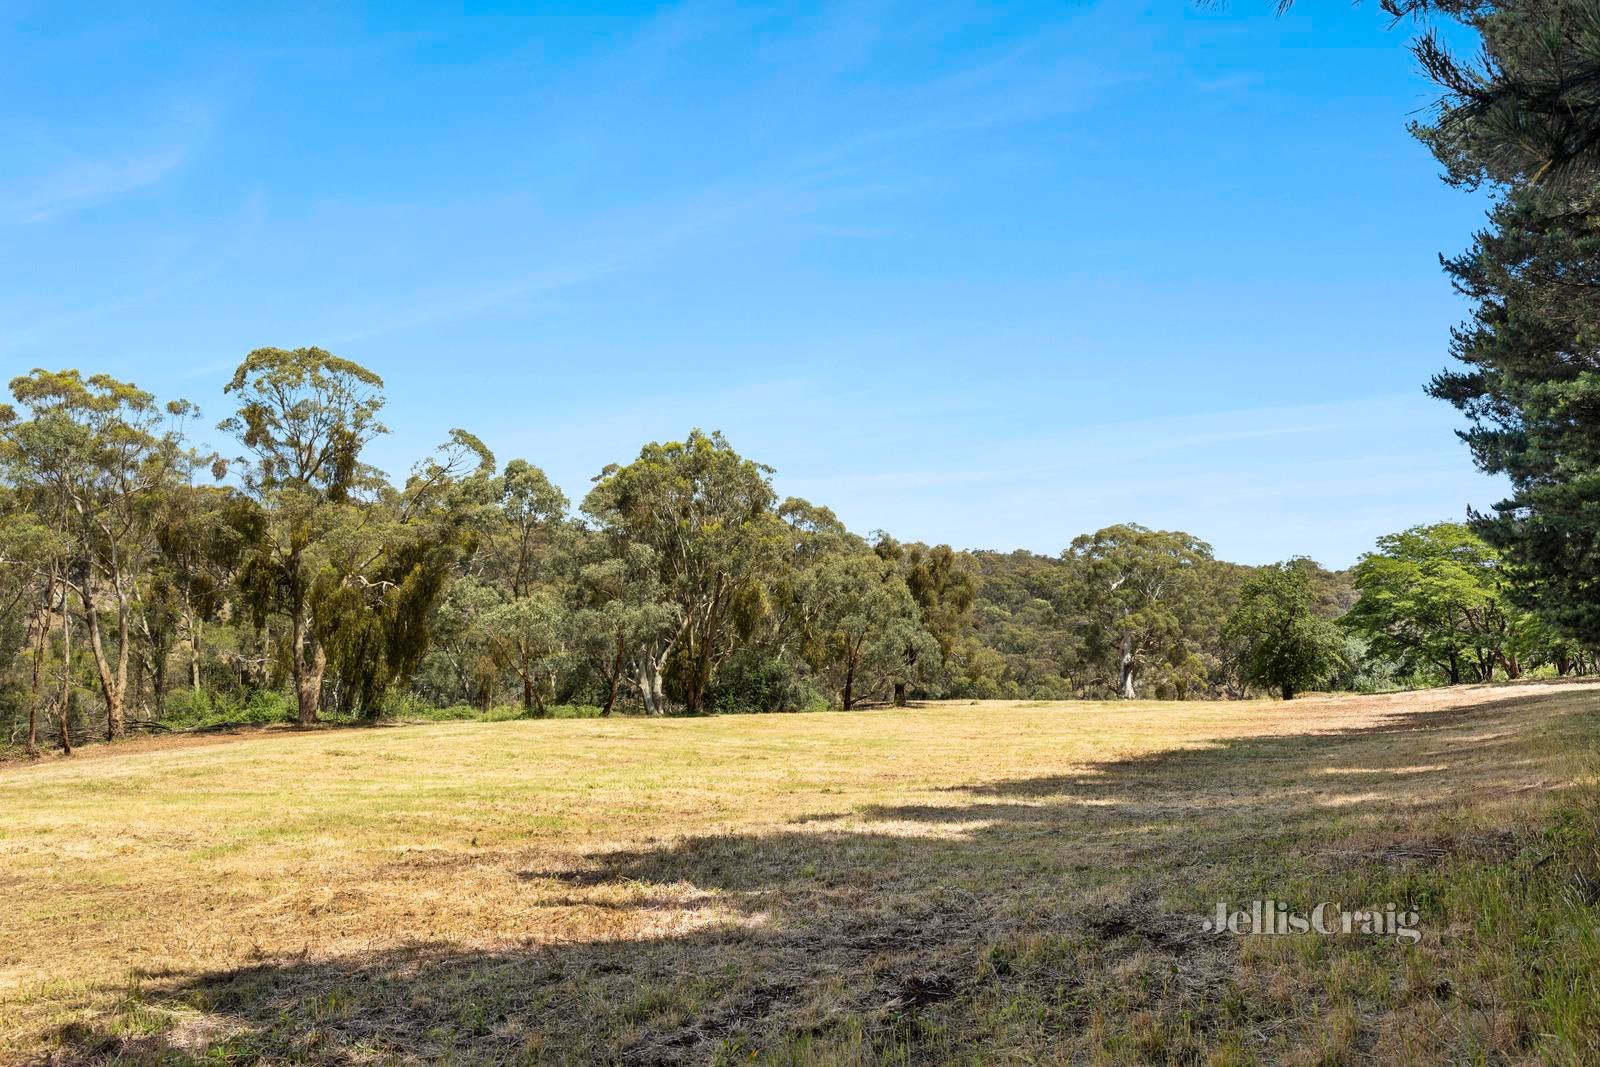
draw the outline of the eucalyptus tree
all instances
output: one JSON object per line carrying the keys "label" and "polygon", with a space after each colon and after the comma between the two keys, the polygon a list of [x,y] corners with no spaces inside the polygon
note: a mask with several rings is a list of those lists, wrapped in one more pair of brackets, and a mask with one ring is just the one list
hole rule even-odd
{"label": "eucalyptus tree", "polygon": [[1155,662],[1177,662],[1187,655],[1186,640],[1193,625],[1187,601],[1199,565],[1212,558],[1210,547],[1187,533],[1151,530],[1136,524],[1122,524],[1077,537],[1062,555],[1068,569],[1070,608],[1076,616],[1088,655],[1109,662],[1119,697],[1135,699],[1141,672]]}
{"label": "eucalyptus tree", "polygon": [[[155,532],[159,502],[170,487],[183,454],[178,436],[168,420],[192,414],[192,406],[180,401],[161,407],[152,394],[104,374],[85,377],[77,370],[36,371],[12,380],[10,390],[27,417],[12,413],[4,425],[13,472],[35,507],[64,535],[65,555],[50,579],[76,594],[104,705],[107,738],[117,738],[125,732],[135,617],[149,569],[159,553]],[[113,631],[106,633],[102,613],[110,614]]]}
{"label": "eucalyptus tree", "polygon": [[831,509],[791,496],[778,504],[780,547],[767,584],[767,610],[758,630],[751,635],[752,646],[741,656],[742,688],[747,697],[755,679],[791,676],[807,661],[805,647],[813,629],[819,604],[808,595],[807,575],[819,566],[845,555],[857,554],[869,550],[866,540],[850,531]]}
{"label": "eucalyptus tree", "polygon": [[[60,563],[68,551],[63,537],[28,506],[26,493],[4,485],[11,472],[0,475],[0,652],[8,665],[26,659],[26,678],[17,677],[26,707],[25,749],[31,757],[39,753],[39,730],[45,711],[45,682],[55,615],[54,604],[59,583]],[[9,456],[9,449],[0,448],[0,464]]]}
{"label": "eucalyptus tree", "polygon": [[496,484],[495,521],[487,528],[483,550],[494,579],[501,585],[508,599],[515,600],[529,595],[537,584],[554,582],[558,576],[549,570],[566,547],[561,542],[569,532],[564,522],[569,504],[567,497],[551,483],[543,470],[523,459],[514,459],[507,463]]}
{"label": "eucalyptus tree", "polygon": [[972,696],[1066,698],[1079,694],[1078,676],[1083,662],[1081,638],[1066,587],[1066,568],[1060,559],[1020,550],[1008,553],[978,550],[968,554],[979,585],[967,642],[975,647],[964,653],[962,694]]}
{"label": "eucalyptus tree", "polygon": [[146,604],[159,618],[141,623],[149,643],[155,643],[166,619],[175,619],[187,646],[187,682],[192,691],[204,690],[203,666],[206,628],[220,619],[228,605],[234,577],[245,554],[250,504],[230,487],[179,482],[164,497],[157,520],[156,537],[160,552]]}
{"label": "eucalyptus tree", "polygon": [[899,695],[914,676],[919,660],[924,664],[938,662],[937,640],[923,627],[920,609],[894,564],[871,552],[839,553],[808,569],[801,578],[803,599],[810,607],[806,656],[813,669],[830,684],[844,710],[851,710],[862,691],[881,683]]}
{"label": "eucalyptus tree", "polygon": [[[51,709],[46,690],[53,668],[56,681],[54,707],[58,741],[67,755],[72,751],[69,698],[74,686],[73,639],[74,626],[69,600],[70,590],[61,578],[73,549],[62,514],[46,505],[51,496],[29,488],[10,487],[0,504],[0,584],[13,594],[13,620],[25,620],[28,658],[26,751],[31,757],[39,753],[39,731]],[[15,457],[8,440],[0,437],[0,461]],[[0,423],[10,423],[13,412],[0,404]],[[14,476],[15,468],[6,468],[6,478]]]}
{"label": "eucalyptus tree", "polygon": [[866,547],[864,540],[850,531],[831,509],[797,497],[788,497],[777,507],[777,514],[784,524],[785,552],[790,564],[799,568],[843,552],[856,552]]}
{"label": "eucalyptus tree", "polygon": [[526,595],[499,604],[485,612],[478,625],[481,636],[495,662],[509,668],[520,682],[524,711],[542,714],[554,693],[555,679],[568,654],[569,621],[562,599],[553,591],[533,590]]}
{"label": "eucalyptus tree", "polygon": [[473,579],[485,585],[492,601],[477,617],[472,632],[498,668],[513,673],[519,682],[525,711],[542,711],[553,692],[555,675],[567,657],[569,630],[566,590],[577,531],[565,521],[569,501],[538,467],[522,459],[513,459],[493,482],[492,501],[487,511]]}
{"label": "eucalyptus tree", "polygon": [[[1251,683],[1247,678],[1249,663],[1246,649],[1237,634],[1229,631],[1228,624],[1240,601],[1241,590],[1257,569],[1214,559],[1202,562],[1196,569],[1188,594],[1186,643],[1194,650],[1191,666],[1200,677],[1189,675],[1173,679],[1181,684],[1185,682],[1208,698],[1242,699]],[[1171,695],[1182,697],[1188,692],[1173,684]],[[1317,607],[1318,615],[1338,614],[1325,612]]]}
{"label": "eucalyptus tree", "polygon": [[436,610],[461,562],[471,554],[492,523],[495,461],[491,452],[472,434],[457,428],[433,455],[417,464],[401,489],[383,487],[374,499],[349,512],[349,520],[334,529],[326,540],[324,565],[316,573],[310,597],[318,642],[326,650],[342,709],[376,716],[390,688],[407,680],[418,669],[430,646]]}
{"label": "eucalyptus tree", "polygon": [[977,580],[967,559],[947,545],[929,546],[919,543],[901,543],[880,530],[875,540],[874,551],[883,559],[892,561],[919,609],[922,632],[932,636],[937,646],[937,663],[920,662],[927,652],[921,639],[907,643],[904,652],[906,663],[901,680],[894,685],[894,704],[904,706],[907,702],[907,690],[913,678],[930,677],[929,668],[944,668],[959,636],[970,627],[977,590]]}
{"label": "eucalyptus tree", "polygon": [[647,444],[633,463],[605,467],[582,506],[617,552],[637,544],[651,551],[663,599],[672,614],[672,626],[653,635],[634,651],[635,679],[647,711],[654,714],[665,711],[664,675],[672,669],[687,711],[700,712],[717,668],[735,648],[736,639],[752,630],[769,605],[767,582],[780,556],[784,527],[775,514],[769,468],[740,456],[720,433],[706,434],[696,429],[682,442]]}
{"label": "eucalyptus tree", "polygon": [[239,576],[247,604],[258,621],[276,615],[287,621],[286,648],[301,725],[317,721],[328,654],[318,635],[312,597],[316,576],[327,563],[326,547],[343,525],[356,521],[357,501],[375,496],[383,484],[380,475],[360,461],[363,448],[386,429],[378,418],[384,403],[382,378],[361,365],[314,347],[289,350],[265,347],[249,353],[223,391],[237,398],[239,410],[218,427],[236,436],[246,452],[238,461],[241,486],[261,513]]}
{"label": "eucalyptus tree", "polygon": [[484,637],[482,623],[485,616],[501,603],[494,589],[477,578],[469,560],[468,566],[449,583],[436,607],[430,624],[431,636],[430,647],[413,690],[436,704],[467,703],[486,711],[493,706],[501,679],[502,668]]}
{"label": "eucalyptus tree", "polygon": [[651,648],[675,628],[675,612],[666,600],[652,548],[639,543],[620,543],[613,552],[600,537],[585,540],[584,551],[573,578],[570,624],[574,649],[586,659],[601,689],[602,715],[612,714],[624,685],[635,685],[640,700],[647,708],[655,695],[635,667],[641,649]]}

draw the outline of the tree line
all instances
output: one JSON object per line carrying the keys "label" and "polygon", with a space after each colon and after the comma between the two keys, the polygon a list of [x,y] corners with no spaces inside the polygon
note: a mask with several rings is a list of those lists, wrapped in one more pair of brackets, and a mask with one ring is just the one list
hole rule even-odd
{"label": "tree line", "polygon": [[1330,572],[1303,558],[1260,569],[1222,562],[1194,536],[1122,524],[1078,537],[1057,557],[965,551],[849,531],[827,507],[775,494],[771,468],[742,456],[717,432],[646,445],[632,461],[606,466],[577,507],[527,459],[500,462],[478,437],[459,429],[397,483],[364,459],[382,426],[383,381],[371,370],[318,348],[252,351],[224,389],[237,407],[219,426],[237,445],[233,455],[202,453],[189,438],[200,412],[107,376],[38,369],[9,383],[14,402],[0,410],[0,577],[5,598],[3,700],[11,742],[29,748],[107,736],[209,710],[252,706],[309,725],[325,715],[371,717],[425,707],[493,708],[509,700],[534,716],[560,704],[645,712],[773,711],[938,697],[1235,697],[1318,687],[1369,688],[1592,669],[1593,655],[1512,602],[1510,578],[1495,551],[1458,523],[1393,534],[1350,572]]}
{"label": "tree line", "polygon": [[235,456],[202,455],[187,437],[198,412],[103,375],[37,370],[10,383],[15,404],[0,411],[0,697],[12,741],[30,748],[170,718],[174,707],[279,708],[305,724],[327,713],[372,716],[418,703],[491,707],[509,693],[531,714],[567,701],[649,712],[767,710],[926,696],[1233,696],[1325,686],[1364,688],[1593,671],[1600,640],[1600,102],[1600,0],[1382,0],[1389,14],[1451,17],[1475,31],[1482,48],[1464,60],[1428,31],[1413,46],[1442,98],[1413,128],[1455,186],[1492,190],[1495,204],[1467,250],[1443,265],[1472,310],[1450,338],[1456,364],[1428,386],[1468,418],[1463,438],[1481,469],[1508,477],[1513,494],[1483,514],[1388,535],[1350,572],[1329,572],[1302,558],[1259,569],[1221,562],[1193,535],[1123,524],[1076,538],[1059,557],[954,550],[848,531],[826,507],[775,496],[768,468],[738,455],[722,436],[697,432],[603,471],[576,510],[534,464],[499,462],[476,436],[459,430],[397,484],[362,459],[382,427],[383,383],[372,371],[318,349],[253,351],[228,383]]}

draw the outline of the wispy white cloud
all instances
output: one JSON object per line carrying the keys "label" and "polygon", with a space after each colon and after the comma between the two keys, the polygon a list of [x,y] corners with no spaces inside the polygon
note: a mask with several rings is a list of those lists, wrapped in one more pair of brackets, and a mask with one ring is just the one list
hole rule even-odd
{"label": "wispy white cloud", "polygon": [[0,175],[0,226],[25,226],[38,224],[117,201],[160,185],[188,166],[216,125],[222,106],[216,96],[192,92],[158,101],[131,100],[128,107],[71,128],[43,127],[20,139]]}
{"label": "wispy white cloud", "polygon": [[1258,72],[1247,72],[1211,78],[1198,77],[1190,79],[1189,83],[1196,91],[1207,94],[1231,94],[1245,91],[1255,88],[1263,83],[1264,77]]}
{"label": "wispy white cloud", "polygon": [[619,211],[575,227],[580,236],[549,247],[541,258],[545,264],[515,277],[480,280],[478,284],[462,283],[416,292],[402,304],[387,303],[340,314],[350,325],[322,334],[331,344],[343,344],[465,318],[530,302],[647,265],[674,249],[716,230],[725,229],[803,194],[803,183],[778,182],[763,186],[721,188],[692,196]]}
{"label": "wispy white cloud", "polygon": [[[146,269],[138,278],[123,278],[116,296],[72,306],[23,321],[10,319],[0,310],[0,353],[26,349],[88,325],[183,291],[234,264],[255,239],[262,222],[262,201],[258,195],[247,196],[238,213],[230,222],[229,234],[222,240],[207,238],[192,245],[187,244],[156,259],[146,260]],[[211,368],[202,368],[182,377],[194,377],[205,373]]]}
{"label": "wispy white cloud", "polygon": [[45,222],[63,215],[109,202],[156,185],[180,169],[190,157],[184,145],[171,145],[145,152],[112,158],[72,161],[42,176],[33,178],[9,190],[0,191],[0,225],[25,225]]}
{"label": "wispy white cloud", "polygon": [[[1016,49],[940,76],[881,94],[855,126],[824,142],[680,193],[655,196],[584,219],[568,220],[552,239],[543,242],[526,273],[420,286],[404,298],[337,310],[338,319],[316,333],[329,344],[347,344],[514,308],[556,307],[562,292],[651,266],[720,235],[748,236],[760,226],[802,221],[798,234],[869,237],[889,232],[883,227],[836,227],[818,217],[827,207],[855,199],[905,194],[909,179],[898,173],[891,182],[878,178],[907,156],[948,147],[950,143],[1003,126],[1033,122],[1098,106],[1104,93],[1130,80],[1129,76],[1086,64],[1053,63],[1038,45]],[[667,11],[597,67],[610,71],[621,54],[636,78],[641,67],[663,74],[679,51],[723,30],[709,14],[720,7],[693,4]],[[829,53],[841,35],[853,42],[836,74],[863,63],[885,31],[886,11],[841,8],[848,16],[826,18],[796,47],[771,54],[786,70],[768,73],[776,87],[802,67],[814,79],[817,52]],[[608,128],[601,115],[581,111],[572,120],[591,131]]]}

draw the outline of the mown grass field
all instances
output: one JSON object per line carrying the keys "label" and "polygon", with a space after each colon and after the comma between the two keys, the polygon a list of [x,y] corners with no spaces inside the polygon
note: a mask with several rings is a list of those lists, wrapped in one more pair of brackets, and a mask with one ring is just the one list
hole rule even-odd
{"label": "mown grass field", "polygon": [[[0,1053],[16,1062],[570,1062],[575,1063],[1592,1062],[1600,1058],[1600,891],[1592,757],[1600,732],[1600,684],[1560,684],[1248,703],[952,704],[865,713],[441,724],[134,742],[0,771]],[[1376,936],[1233,937],[1201,931],[1216,901],[1416,905],[1424,936],[1415,946]]]}

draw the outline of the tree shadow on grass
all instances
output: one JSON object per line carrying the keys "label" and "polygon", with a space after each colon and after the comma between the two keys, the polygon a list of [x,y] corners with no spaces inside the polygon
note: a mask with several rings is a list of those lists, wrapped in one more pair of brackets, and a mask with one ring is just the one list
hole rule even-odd
{"label": "tree shadow on grass", "polygon": [[[1296,860],[1387,864],[1511,846],[1440,833],[1440,819],[1467,796],[1504,795],[1545,782],[1533,731],[1588,737],[1577,703],[1562,695],[1514,696],[1463,709],[1403,714],[1377,725],[1322,734],[1246,738],[1086,765],[1080,772],[948,788],[950,803],[867,806],[845,816],[808,816],[777,831],[691,836],[666,845],[598,853],[563,871],[506,869],[505,892],[542,892],[553,907],[674,908],[674,888],[710,894],[724,917],[710,925],[627,939],[487,947],[417,943],[328,958],[275,958],[212,973],[138,973],[114,1009],[58,1031],[59,1062],[221,1060],[542,1062],[688,1064],[769,1052],[781,1059],[872,1062],[891,1054],[914,1062],[973,1056],[1003,1046],[1026,1056],[1084,1056],[1096,1018],[1181,1020],[1147,1058],[1197,1057],[1223,1025],[1239,943],[1203,933],[1198,912],[1172,906],[1197,886],[1218,892],[1280,878]],[[624,903],[586,899],[587,893],[621,886],[656,891]],[[1568,701],[1550,716],[1538,707],[1554,700]]]}

